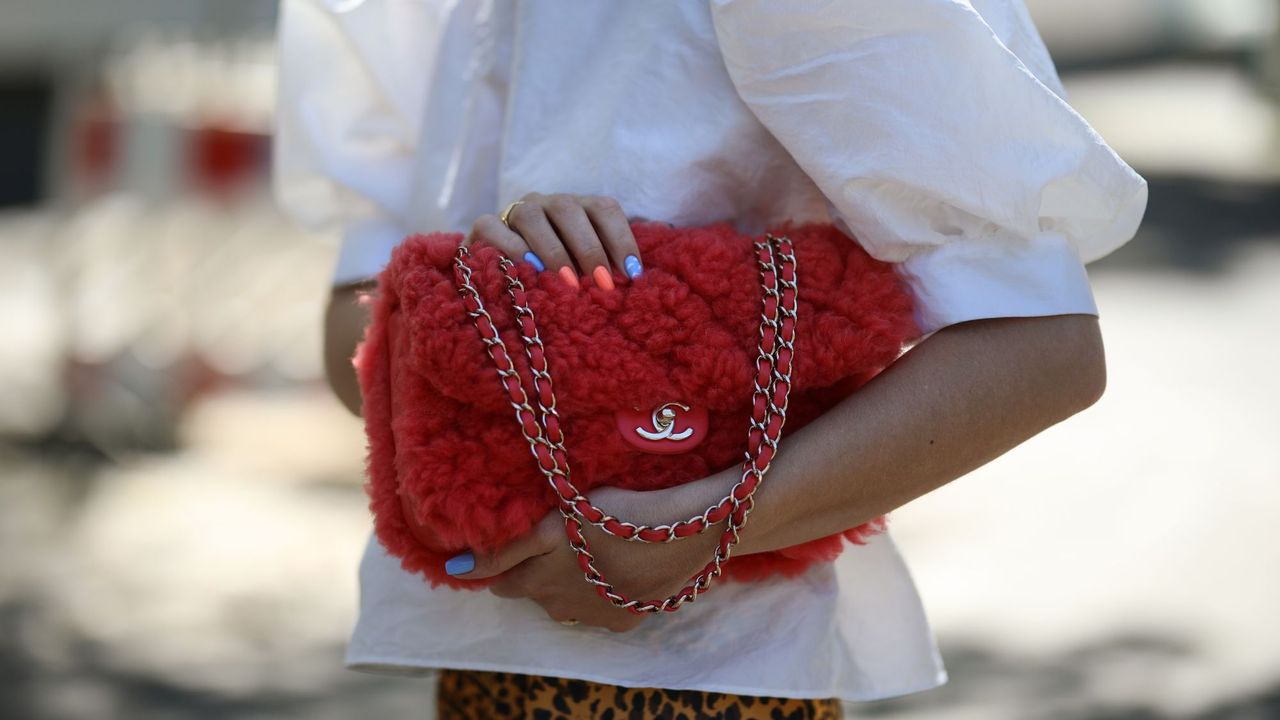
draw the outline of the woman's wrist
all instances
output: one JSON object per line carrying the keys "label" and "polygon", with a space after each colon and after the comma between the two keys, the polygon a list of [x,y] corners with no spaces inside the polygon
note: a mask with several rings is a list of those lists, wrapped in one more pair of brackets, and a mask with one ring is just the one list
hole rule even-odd
{"label": "woman's wrist", "polygon": [[[671,519],[685,519],[701,513],[709,507],[717,504],[728,494],[741,478],[742,469],[740,464],[693,482],[680,485],[660,492],[667,493],[660,504],[672,509]],[[793,543],[778,542],[774,535],[774,528],[788,525],[800,518],[791,516],[796,504],[781,503],[777,506],[771,507],[769,513],[752,512],[749,521],[739,534],[739,541],[733,548],[734,555],[745,555],[776,550]],[[704,533],[719,538],[727,526],[727,520],[708,528]]]}
{"label": "woman's wrist", "polygon": [[[701,479],[662,490],[644,491],[629,491],[611,487],[598,488],[590,493],[593,503],[622,520],[636,524],[651,525],[670,524],[697,516],[721,501],[741,478],[741,465],[737,465]],[[740,532],[740,538],[733,550],[735,556],[772,551],[795,544],[793,539],[778,540],[774,528],[793,526],[802,518],[793,511],[804,511],[796,501],[771,504],[768,513],[753,512],[747,524]],[[727,526],[727,521],[709,527],[696,537],[717,539],[704,542],[674,541],[671,545],[707,546],[699,568],[711,559],[709,554]]]}
{"label": "woman's wrist", "polygon": [[[626,541],[606,534],[590,525],[585,530],[593,555],[602,561],[600,569],[625,592],[643,595],[646,600],[675,593],[710,562],[724,527],[721,523],[700,534],[668,543],[645,544]],[[608,513],[624,521],[640,525],[663,525],[686,519],[700,513],[706,506],[682,506],[683,498],[677,488],[649,491],[632,491],[603,486],[589,492],[592,502]]]}

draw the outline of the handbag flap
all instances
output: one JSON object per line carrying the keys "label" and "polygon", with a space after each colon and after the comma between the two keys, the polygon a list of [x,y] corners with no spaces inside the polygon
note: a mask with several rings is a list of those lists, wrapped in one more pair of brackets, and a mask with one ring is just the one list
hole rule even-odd
{"label": "handbag flap", "polygon": [[[612,413],[621,409],[646,409],[672,400],[716,412],[732,412],[750,404],[761,321],[762,287],[751,236],[739,233],[726,223],[695,228],[669,228],[653,222],[632,225],[646,267],[642,276],[632,281],[619,280],[611,292],[585,282],[580,290],[567,285],[553,272],[537,272],[527,263],[515,264],[545,348],[561,415]],[[853,389],[893,361],[916,333],[908,292],[892,266],[875,260],[831,224],[811,224],[774,231],[792,238],[798,263],[798,317],[793,386],[799,392],[830,388]],[[434,391],[482,412],[509,414],[510,405],[494,366],[456,288],[453,264],[461,233],[433,233],[409,237],[396,249],[384,275],[381,291],[392,293],[406,343],[394,361],[406,364],[410,375]],[[528,389],[532,383],[496,249],[482,245],[472,249],[468,262],[474,283]]]}

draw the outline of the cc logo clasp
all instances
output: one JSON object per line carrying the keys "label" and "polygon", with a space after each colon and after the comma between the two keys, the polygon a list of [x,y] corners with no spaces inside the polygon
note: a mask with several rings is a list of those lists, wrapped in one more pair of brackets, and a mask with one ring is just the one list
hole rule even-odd
{"label": "cc logo clasp", "polygon": [[671,402],[660,406],[653,411],[651,418],[652,426],[656,429],[656,433],[640,426],[635,427],[635,433],[648,440],[655,441],[667,440],[676,441],[687,439],[694,434],[694,427],[688,427],[681,431],[674,433],[676,414],[674,408],[678,408],[686,412],[690,411],[690,407],[679,402]]}
{"label": "cc logo clasp", "polygon": [[658,454],[675,454],[688,452],[702,443],[708,435],[709,413],[707,408],[694,403],[676,402],[662,402],[650,411],[635,407],[615,410],[615,427],[622,439],[629,445],[643,452]]}

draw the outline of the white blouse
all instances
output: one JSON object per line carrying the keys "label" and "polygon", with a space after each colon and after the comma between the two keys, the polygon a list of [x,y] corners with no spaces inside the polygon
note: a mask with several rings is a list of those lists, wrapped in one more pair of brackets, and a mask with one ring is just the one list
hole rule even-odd
{"label": "white blouse", "polygon": [[[730,220],[743,232],[757,232],[784,218],[834,221],[878,258],[895,263],[915,295],[918,321],[926,332],[977,318],[1097,312],[1084,267],[1132,238],[1147,206],[1147,185],[1066,102],[1055,68],[1021,0],[753,0],[576,2],[473,0],[283,0],[280,22],[280,79],[275,176],[277,197],[306,227],[343,234],[334,283],[373,276],[394,247],[409,231],[468,231],[474,219],[533,191],[607,195],[617,198],[627,214],[688,226]],[[355,668],[482,668],[576,677],[618,684],[867,701],[935,687],[948,679],[913,582],[888,534],[790,582],[723,583],[700,601],[625,634],[556,624],[531,602],[429,587],[371,541],[361,567],[361,609],[346,661]]]}

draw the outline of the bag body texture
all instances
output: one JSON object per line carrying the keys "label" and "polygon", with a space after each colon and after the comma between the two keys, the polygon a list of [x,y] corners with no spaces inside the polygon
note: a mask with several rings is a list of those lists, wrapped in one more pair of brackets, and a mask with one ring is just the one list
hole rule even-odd
{"label": "bag body texture", "polygon": [[[751,235],[739,233],[728,222],[689,228],[637,221],[631,224],[646,269],[630,282],[618,275],[615,290],[570,287],[553,272],[538,272],[526,262],[515,266],[544,343],[574,482],[585,494],[602,485],[641,491],[661,489],[700,479],[742,463],[751,417],[763,293]],[[452,263],[463,234],[439,232],[411,236],[398,245],[379,277],[370,322],[355,358],[369,448],[366,486],[379,542],[409,571],[456,589],[481,589],[493,581],[454,578],[444,571],[445,560],[465,550],[488,553],[524,534],[556,507],[559,499],[540,472],[494,366],[457,290]],[[909,292],[892,265],[874,259],[832,223],[784,223],[770,229],[793,241],[799,289],[790,403],[779,453],[786,453],[788,437],[885,369],[918,334]],[[772,552],[733,556],[723,563],[726,578],[741,581],[797,575],[813,563],[835,560],[848,540],[857,544],[887,528],[886,516],[847,531]],[[496,249],[481,244],[470,250],[472,278],[525,384],[531,381]],[[660,408],[696,418],[692,425],[679,414],[660,423]],[[704,510],[698,506],[673,522]],[[652,415],[652,425],[635,422]]]}

